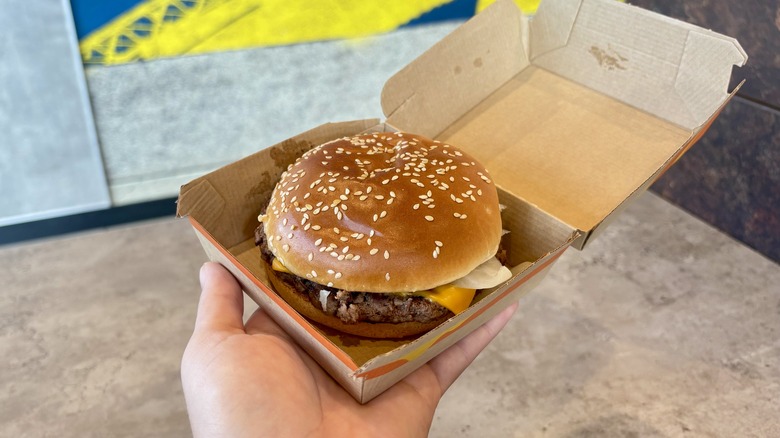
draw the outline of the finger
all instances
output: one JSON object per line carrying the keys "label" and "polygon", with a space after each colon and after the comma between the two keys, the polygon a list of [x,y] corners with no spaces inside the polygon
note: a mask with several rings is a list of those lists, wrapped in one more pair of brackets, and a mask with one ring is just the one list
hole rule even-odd
{"label": "finger", "polygon": [[202,290],[198,307],[195,330],[226,331],[243,330],[243,300],[242,291],[237,281],[224,267],[217,263],[210,262],[203,265],[200,271],[200,280]]}
{"label": "finger", "polygon": [[288,334],[261,308],[259,308],[250,316],[245,325],[245,329],[248,334],[269,334],[280,337],[286,340],[291,340]]}
{"label": "finger", "polygon": [[514,303],[473,332],[450,347],[432,360],[428,364],[437,378],[443,394],[482,351],[498,334],[505,326],[517,309],[518,304]]}

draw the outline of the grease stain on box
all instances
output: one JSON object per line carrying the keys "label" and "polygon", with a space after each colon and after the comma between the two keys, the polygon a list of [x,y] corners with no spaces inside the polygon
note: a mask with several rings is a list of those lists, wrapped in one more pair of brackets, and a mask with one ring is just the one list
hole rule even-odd
{"label": "grease stain on box", "polygon": [[592,45],[589,51],[596,59],[600,65],[608,70],[612,70],[617,69],[624,70],[627,68],[621,63],[629,60],[618,53],[610,47],[606,50],[594,45]]}

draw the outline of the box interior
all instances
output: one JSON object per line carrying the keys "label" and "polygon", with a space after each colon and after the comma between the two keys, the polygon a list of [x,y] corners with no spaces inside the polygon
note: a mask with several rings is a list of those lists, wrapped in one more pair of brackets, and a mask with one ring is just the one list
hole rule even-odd
{"label": "box interior", "polygon": [[727,86],[732,66],[744,64],[746,56],[736,40],[618,2],[595,0],[545,0],[530,23],[510,1],[499,1],[476,18],[469,21],[388,80],[382,93],[382,106],[389,123],[402,130],[420,133],[459,146],[483,162],[498,185],[584,233],[589,233],[672,158],[729,97]]}
{"label": "box interior", "polygon": [[441,140],[461,146],[484,164],[497,184],[506,190],[580,230],[591,230],[608,214],[665,163],[690,136],[689,131],[537,67],[529,66],[436,137]]}

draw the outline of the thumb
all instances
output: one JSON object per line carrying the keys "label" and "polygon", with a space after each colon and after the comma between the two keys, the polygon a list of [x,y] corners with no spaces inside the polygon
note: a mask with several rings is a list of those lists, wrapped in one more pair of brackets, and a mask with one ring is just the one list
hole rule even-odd
{"label": "thumb", "polygon": [[234,277],[220,263],[208,262],[201,267],[200,274],[200,281],[202,290],[199,303],[195,327],[195,331],[244,331],[243,318],[243,296],[240,286]]}

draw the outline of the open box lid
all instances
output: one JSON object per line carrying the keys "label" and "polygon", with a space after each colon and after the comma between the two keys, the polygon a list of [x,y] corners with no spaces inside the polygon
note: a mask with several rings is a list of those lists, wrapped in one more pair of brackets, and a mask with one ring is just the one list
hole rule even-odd
{"label": "open box lid", "polygon": [[387,81],[382,93],[382,106],[389,125],[458,145],[481,161],[501,188],[537,206],[583,234],[579,248],[599,225],[630,196],[648,185],[697,139],[730,96],[727,90],[733,64],[742,66],[748,57],[735,39],[613,0],[544,0],[534,18],[528,21],[511,0],[497,2],[453,32]]}

